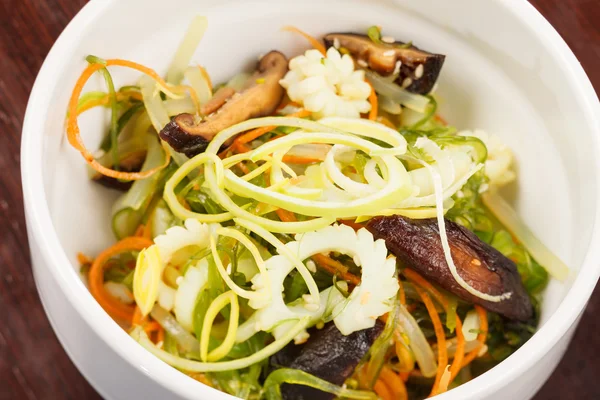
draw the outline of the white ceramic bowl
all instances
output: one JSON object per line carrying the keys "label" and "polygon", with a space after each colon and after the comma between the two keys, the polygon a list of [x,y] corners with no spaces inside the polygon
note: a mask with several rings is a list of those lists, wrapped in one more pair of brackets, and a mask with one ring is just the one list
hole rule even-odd
{"label": "white ceramic bowl", "polygon": [[[482,376],[438,398],[443,399],[529,399],[542,384],[560,360],[599,275],[600,248],[591,244],[600,242],[599,207],[600,109],[597,97],[577,60],[557,33],[537,11],[524,0],[455,0],[307,1],[129,0],[93,0],[82,10],[61,35],[45,61],[32,92],[23,129],[22,152],[22,175],[27,223],[36,282],[49,319],[66,351],[89,381],[106,399],[220,399],[231,398],[183,375],[142,349],[102,311],[79,278],[75,257],[78,250],[93,255],[113,240],[109,228],[109,210],[115,195],[88,181],[83,160],[66,142],[64,132],[65,111],[70,92],[85,63],[83,58],[90,53],[107,58],[129,58],[164,72],[184,30],[194,14],[208,15],[210,27],[193,60],[204,65],[218,81],[255,62],[257,55],[276,47],[292,55],[307,47],[301,39],[278,28],[291,23],[315,34],[339,30],[363,30],[374,23],[384,26],[388,33],[448,56],[440,81],[439,92],[445,100],[441,112],[459,128],[482,128],[499,135],[515,150],[519,166],[519,189],[514,199],[517,208],[539,237],[574,269],[567,283],[552,282],[545,295],[541,326],[537,334],[511,357]],[[80,119],[86,142],[94,149],[107,113],[95,109]],[[134,83],[139,74],[116,69],[117,84]],[[102,85],[98,77],[87,88]]]}

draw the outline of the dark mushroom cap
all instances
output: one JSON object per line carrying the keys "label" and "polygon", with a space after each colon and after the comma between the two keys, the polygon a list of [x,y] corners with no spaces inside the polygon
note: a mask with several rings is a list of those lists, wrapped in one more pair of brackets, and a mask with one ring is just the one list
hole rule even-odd
{"label": "dark mushroom cap", "polygon": [[347,50],[356,60],[362,62],[372,70],[384,76],[391,75],[396,70],[398,61],[402,63],[398,72],[399,76],[396,83],[412,93],[426,94],[430,92],[438,78],[445,59],[444,55],[430,53],[413,46],[406,46],[403,42],[385,43],[375,43],[368,36],[354,33],[330,33],[324,37],[325,45],[329,47],[336,45]]}
{"label": "dark mushroom cap", "polygon": [[477,236],[464,227],[451,221],[445,220],[447,235],[453,260],[460,276],[474,288],[489,295],[499,295],[510,292],[510,298],[497,302],[490,302],[473,295],[460,286],[451,273],[445,259],[436,219],[413,220],[396,215],[375,217],[368,222],[367,229],[378,239],[384,239],[387,247],[403,263],[450,292],[461,298],[511,319],[526,322],[533,318],[533,308],[515,264],[494,248],[480,240]]}
{"label": "dark mushroom cap", "polygon": [[215,135],[224,129],[248,119],[272,114],[281,101],[284,94],[284,89],[279,83],[288,70],[288,61],[282,53],[275,51],[271,51],[260,60],[256,72],[248,79],[240,92],[236,93],[230,88],[221,89],[215,95],[202,109],[210,115],[203,119],[190,114],[181,114],[172,119],[170,123],[166,125],[160,133],[160,137],[168,143],[177,151],[184,153],[190,157],[202,152]]}

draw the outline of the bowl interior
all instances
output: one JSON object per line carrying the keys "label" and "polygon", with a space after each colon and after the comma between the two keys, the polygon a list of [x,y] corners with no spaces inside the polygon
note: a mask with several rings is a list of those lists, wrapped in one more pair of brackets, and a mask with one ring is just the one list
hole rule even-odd
{"label": "bowl interior", "polygon": [[[597,172],[593,155],[597,140],[590,133],[592,124],[567,68],[551,50],[549,40],[535,35],[529,26],[498,1],[455,0],[451,5],[437,1],[331,1],[309,2],[276,1],[248,2],[179,0],[176,7],[164,1],[131,0],[106,2],[78,37],[69,37],[71,51],[59,72],[46,87],[53,104],[44,114],[45,127],[39,136],[43,146],[42,160],[45,191],[53,223],[63,249],[72,264],[63,266],[77,271],[76,253],[81,251],[93,256],[114,240],[110,227],[110,210],[117,193],[90,182],[83,159],[68,143],[64,134],[64,116],[71,89],[85,65],[84,56],[91,54],[105,58],[125,58],[142,63],[164,73],[193,14],[208,15],[209,28],[192,61],[206,67],[216,83],[224,80],[243,69],[251,68],[258,56],[272,49],[278,49],[291,57],[309,47],[301,37],[280,30],[284,25],[294,25],[315,35],[336,31],[364,31],[372,24],[382,25],[387,33],[401,40],[411,40],[423,49],[448,55],[439,83],[442,116],[459,129],[484,129],[501,137],[514,151],[518,166],[518,180],[508,193],[520,214],[542,241],[560,256],[574,271],[565,283],[552,281],[547,290],[542,308],[542,325],[548,320],[567,293],[586,254],[592,234],[592,217],[596,213]],[[107,109],[93,109],[79,118],[82,135],[89,149],[96,148],[109,119]],[[111,70],[118,86],[136,83],[140,73],[119,68]],[[85,90],[104,89],[100,77],[92,77]]]}

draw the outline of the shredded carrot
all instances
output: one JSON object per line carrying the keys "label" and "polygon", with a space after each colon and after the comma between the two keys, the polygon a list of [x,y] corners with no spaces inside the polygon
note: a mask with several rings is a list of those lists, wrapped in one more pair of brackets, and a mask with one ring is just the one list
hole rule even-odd
{"label": "shredded carrot", "polygon": [[436,114],[434,117],[434,120],[441,123],[442,125],[447,126],[448,124],[446,120],[442,117],[440,115]]}
{"label": "shredded carrot", "polygon": [[142,233],[142,237],[146,238],[147,239],[152,240],[152,217],[150,217],[150,218],[144,226]]}
{"label": "shredded carrot", "polygon": [[146,322],[147,318],[143,316],[140,308],[136,305],[132,318],[131,322],[132,326],[141,326]]}
{"label": "shredded carrot", "polygon": [[241,169],[244,174],[249,174],[251,172],[249,168],[242,162],[240,162],[237,164],[240,169]]}
{"label": "shredded carrot", "polygon": [[[450,383],[453,381],[463,366],[463,361],[465,346],[465,342],[464,335],[462,331],[462,322],[457,314],[456,319],[456,327],[457,349],[451,366],[450,367]],[[405,276],[416,285],[418,285],[432,295],[442,306],[447,312],[449,306],[448,301],[444,295],[420,275],[411,269],[406,268],[404,271]]]}
{"label": "shredded carrot", "polygon": [[208,386],[213,387],[213,385],[205,375],[206,374],[200,373],[188,373],[189,376],[194,379]]}
{"label": "shredded carrot", "polygon": [[289,106],[294,107],[300,108],[301,106],[300,104],[293,101],[287,101],[284,99],[285,100],[281,102],[276,109],[276,111],[279,111]]}
{"label": "shredded carrot", "polygon": [[200,72],[206,81],[209,87],[209,89],[212,93],[213,89],[213,86],[212,81],[209,74],[208,73],[205,68],[200,65],[196,66],[199,68]]}
{"label": "shredded carrot", "polygon": [[356,231],[357,231],[362,228],[364,228],[364,225],[359,223],[357,223],[351,220],[338,220],[339,223],[342,224],[349,226],[355,230]]}
{"label": "shredded carrot", "polygon": [[425,290],[415,284],[416,290],[425,305],[433,324],[438,346],[438,366],[435,381],[430,396],[434,396],[438,393],[440,381],[448,363],[446,340],[445,333],[439,315],[433,302]]}
{"label": "shredded carrot", "polygon": [[374,89],[370,83],[366,81],[364,81],[368,83],[371,89],[368,99],[371,105],[371,108],[369,112],[368,119],[374,121],[377,119],[378,111],[378,100],[377,95]]}
{"label": "shredded carrot", "polygon": [[311,164],[316,163],[322,161],[319,159],[313,158],[300,156],[288,155],[287,154],[282,157],[282,161],[286,163],[303,165],[306,164]]}
{"label": "shredded carrot", "polygon": [[[346,267],[339,262],[323,254],[314,254],[311,258],[318,266],[332,275],[336,275],[353,285],[359,285],[361,281],[359,277],[348,272]],[[279,218],[284,222],[294,222],[297,220],[294,215],[294,214],[287,210],[279,209],[276,212]]]}
{"label": "shredded carrot", "polygon": [[400,377],[387,366],[383,366],[380,372],[379,380],[380,378],[391,391],[392,397],[395,400],[407,400],[408,396],[405,384]]}
{"label": "shredded carrot", "polygon": [[274,126],[266,126],[264,127],[256,128],[238,137],[236,140],[239,143],[248,143],[261,136],[271,131],[277,127]]}
{"label": "shredded carrot", "polygon": [[286,222],[294,222],[297,220],[292,212],[289,211],[284,209],[278,209],[277,208],[276,213],[281,220],[281,221]]}
{"label": "shredded carrot", "polygon": [[359,285],[361,281],[360,277],[348,272],[346,266],[335,260],[323,254],[316,254],[311,257],[314,262],[322,269],[326,271],[332,275],[336,275],[345,281],[355,286]]}
{"label": "shredded carrot", "polygon": [[145,228],[144,224],[140,224],[136,229],[133,235],[135,237],[143,237],[143,233]]}
{"label": "shredded carrot", "polygon": [[149,333],[158,331],[159,330],[162,328],[160,324],[159,323],[155,321],[151,321],[146,324],[144,328],[145,332],[149,334]]}
{"label": "shredded carrot", "polygon": [[158,167],[142,172],[128,172],[118,171],[105,167],[96,160],[93,155],[85,146],[81,137],[77,119],[77,108],[80,95],[86,83],[93,74],[99,70],[108,66],[121,66],[133,68],[146,74],[154,79],[164,88],[168,87],[165,81],[154,71],[142,65],[129,61],[116,59],[106,60],[106,64],[90,64],[82,73],[76,83],[69,102],[67,128],[67,137],[70,144],[80,152],[88,164],[98,172],[103,175],[118,179],[127,180],[139,180],[150,176],[167,166],[170,162],[170,153],[166,151],[165,163]]}
{"label": "shredded carrot", "polygon": [[90,269],[88,278],[91,293],[98,302],[105,310],[110,315],[114,318],[125,321],[131,321],[134,314],[134,307],[123,303],[109,294],[104,287],[104,267],[106,263],[110,258],[126,251],[141,250],[152,245],[152,241],[144,238],[134,237],[127,237],[101,252],[94,261]]}
{"label": "shredded carrot", "polygon": [[457,342],[457,346],[453,361],[449,369],[450,373],[450,379],[448,383],[449,384],[454,380],[462,368],[463,366],[463,361],[465,353],[465,340],[464,335],[462,329],[462,323],[458,315],[456,315],[456,327],[455,327]]}
{"label": "shredded carrot", "polygon": [[323,54],[323,56],[326,56],[326,49],[324,45],[318,40],[312,36],[305,32],[293,26],[287,26],[282,29],[284,30],[292,32],[299,34],[305,38],[312,46]]}
{"label": "shredded carrot", "polygon": [[395,400],[390,390],[383,380],[379,379],[375,382],[373,389],[379,397],[383,400]]}
{"label": "shredded carrot", "polygon": [[472,362],[478,355],[481,350],[485,344],[487,338],[488,328],[488,324],[487,313],[485,309],[479,305],[475,305],[475,309],[478,315],[480,322],[479,332],[477,338],[479,345],[465,356],[462,366],[466,366]]}
{"label": "shredded carrot", "polygon": [[398,278],[399,288],[399,297],[400,303],[404,306],[406,306],[406,295],[403,282],[399,279]]}
{"label": "shredded carrot", "polygon": [[431,294],[442,307],[447,308],[447,299],[429,282],[419,274],[413,270],[406,267],[403,272],[407,279],[418,285]]}
{"label": "shredded carrot", "polygon": [[179,87],[175,87],[176,89],[181,88],[182,88],[188,91],[190,95],[190,97],[198,114],[201,115],[203,114],[202,108],[198,97],[196,92],[194,88],[190,86],[184,85],[183,85]]}
{"label": "shredded carrot", "polygon": [[87,256],[82,253],[78,253],[77,255],[77,259],[80,265],[92,264],[93,260]]}
{"label": "shredded carrot", "polygon": [[[246,144],[271,131],[277,128],[277,126],[266,126],[264,127],[256,128],[245,133],[237,137],[235,141]],[[301,118],[306,117],[310,115],[309,111],[303,109],[295,113],[288,115],[288,117],[292,117]]]}

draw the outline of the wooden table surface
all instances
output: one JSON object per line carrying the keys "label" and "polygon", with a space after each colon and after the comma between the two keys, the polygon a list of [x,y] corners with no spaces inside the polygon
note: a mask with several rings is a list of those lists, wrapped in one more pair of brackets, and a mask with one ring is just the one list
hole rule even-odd
{"label": "wooden table surface", "polygon": [[[0,0],[0,176],[0,399],[96,399],[100,398],[73,365],[55,337],[41,306],[32,277],[22,204],[19,159],[21,126],[29,93],[40,66],[53,43],[65,26],[86,2],[85,0]],[[597,375],[600,365],[600,337],[595,319],[600,309],[600,290],[596,290],[565,358],[535,399],[600,399],[600,380]],[[600,0],[531,0],[561,34],[580,60],[596,88],[600,88]]]}

